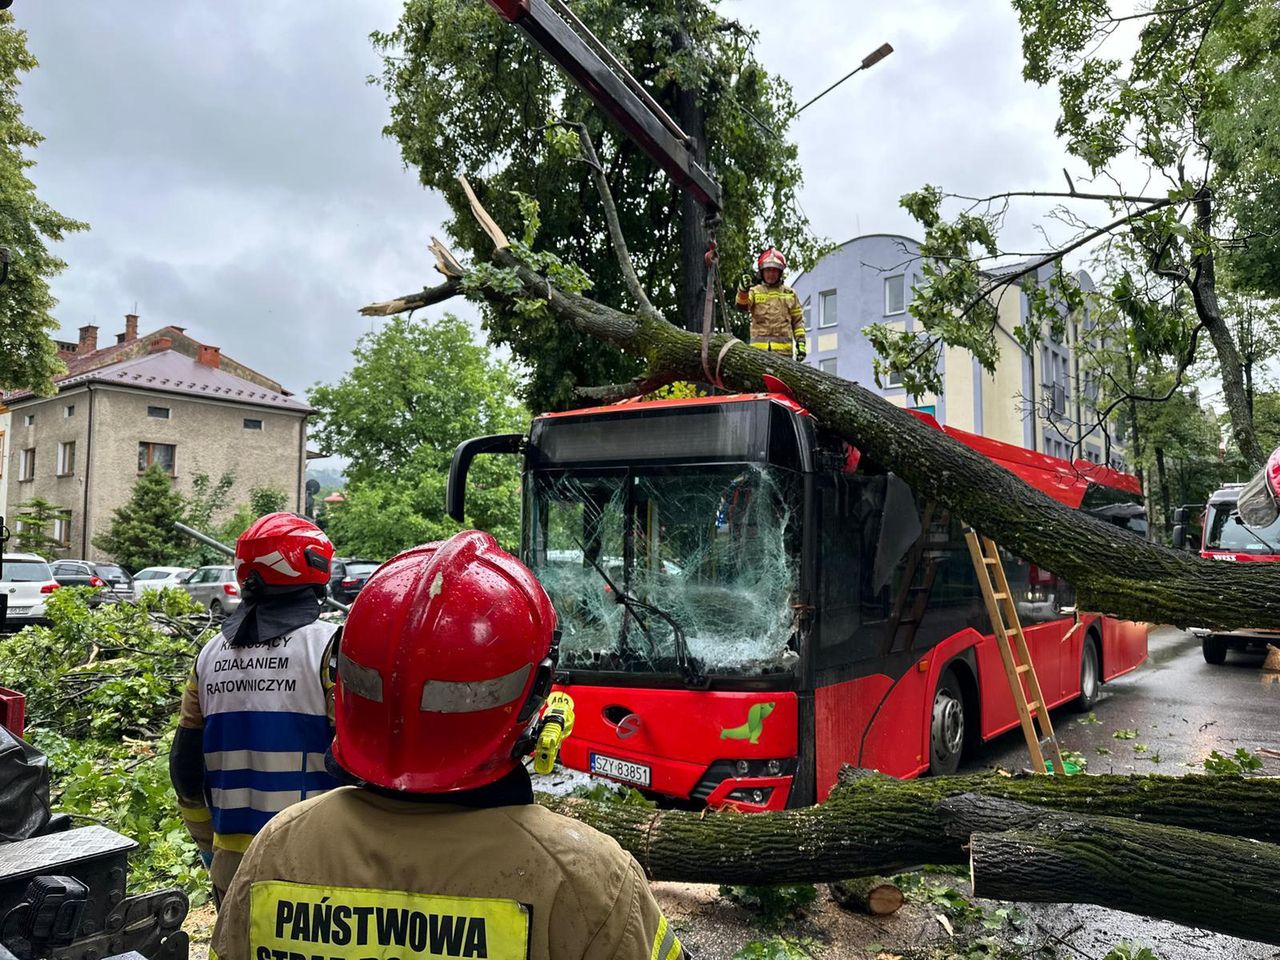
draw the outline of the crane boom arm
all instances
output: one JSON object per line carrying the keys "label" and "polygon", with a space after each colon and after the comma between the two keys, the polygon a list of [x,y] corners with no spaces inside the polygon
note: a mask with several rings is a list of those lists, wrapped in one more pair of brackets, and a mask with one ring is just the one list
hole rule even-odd
{"label": "crane boom arm", "polygon": [[689,192],[712,214],[721,211],[720,185],[696,160],[690,139],[648,94],[627,74],[633,88],[618,72],[623,67],[613,68],[544,0],[487,0],[506,22],[519,28],[531,42],[556,64],[607,114],[612,117],[630,139],[683,189]]}

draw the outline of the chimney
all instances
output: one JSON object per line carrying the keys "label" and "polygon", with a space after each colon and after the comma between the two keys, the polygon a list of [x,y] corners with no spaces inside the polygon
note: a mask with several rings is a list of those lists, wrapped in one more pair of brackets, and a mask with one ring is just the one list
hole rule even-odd
{"label": "chimney", "polygon": [[150,343],[149,352],[155,353],[171,349],[173,345],[172,337],[157,337]]}
{"label": "chimney", "polygon": [[93,352],[97,349],[97,340],[98,326],[90,324],[79,327],[79,341],[76,351],[77,356]]}
{"label": "chimney", "polygon": [[137,338],[138,332],[138,315],[131,313],[125,315],[125,329],[120,342],[130,341]]}
{"label": "chimney", "polygon": [[198,362],[202,365],[215,369],[220,369],[220,347],[201,344],[199,345]]}

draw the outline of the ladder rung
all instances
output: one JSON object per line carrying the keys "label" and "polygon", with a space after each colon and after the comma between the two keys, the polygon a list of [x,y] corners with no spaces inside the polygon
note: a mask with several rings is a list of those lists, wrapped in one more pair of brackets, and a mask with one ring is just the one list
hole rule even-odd
{"label": "ladder rung", "polygon": [[997,592],[992,594],[993,600],[1009,600],[1009,595],[1005,593],[1001,592]]}
{"label": "ladder rung", "polygon": [[1028,712],[1040,710],[1041,706],[1040,701],[1031,701],[1026,704]]}
{"label": "ladder rung", "polygon": [[1016,667],[1016,672],[1019,674],[1024,674],[1031,671],[1032,667],[1030,664],[1024,664]]}
{"label": "ladder rung", "polygon": [[989,565],[996,565],[1000,562],[998,557],[983,557],[983,562]]}

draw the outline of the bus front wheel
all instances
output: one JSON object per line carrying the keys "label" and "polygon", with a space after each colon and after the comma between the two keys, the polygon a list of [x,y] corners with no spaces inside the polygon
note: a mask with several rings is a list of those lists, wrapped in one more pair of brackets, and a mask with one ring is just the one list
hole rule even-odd
{"label": "bus front wheel", "polygon": [[936,775],[949,775],[956,773],[961,760],[966,740],[966,721],[964,693],[953,671],[947,671],[940,680],[935,693],[931,717],[930,742],[930,772]]}

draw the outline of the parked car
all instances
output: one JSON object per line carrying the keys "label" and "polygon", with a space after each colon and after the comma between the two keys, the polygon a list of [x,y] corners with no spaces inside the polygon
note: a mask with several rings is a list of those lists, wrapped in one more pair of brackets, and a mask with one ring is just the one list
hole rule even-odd
{"label": "parked car", "polygon": [[381,561],[353,558],[335,558],[331,566],[331,577],[329,583],[329,593],[331,597],[341,603],[349,605],[353,602],[370,575],[381,565]]}
{"label": "parked car", "polygon": [[133,598],[135,602],[141,600],[144,593],[148,591],[158,591],[168,588],[180,587],[185,580],[194,572],[194,568],[157,566],[143,569],[133,576]]}
{"label": "parked car", "polygon": [[7,599],[7,628],[15,630],[44,619],[46,598],[60,586],[46,561],[37,555],[24,553],[7,553],[0,557],[0,591]]}
{"label": "parked car", "polygon": [[53,575],[61,586],[89,586],[102,588],[102,596],[105,601],[128,600],[133,599],[133,580],[123,568],[114,564],[80,560],[57,560],[50,565]]}
{"label": "parked car", "polygon": [[234,611],[241,602],[240,588],[236,580],[233,566],[204,566],[197,569],[180,585],[198,602],[216,617],[222,617]]}

